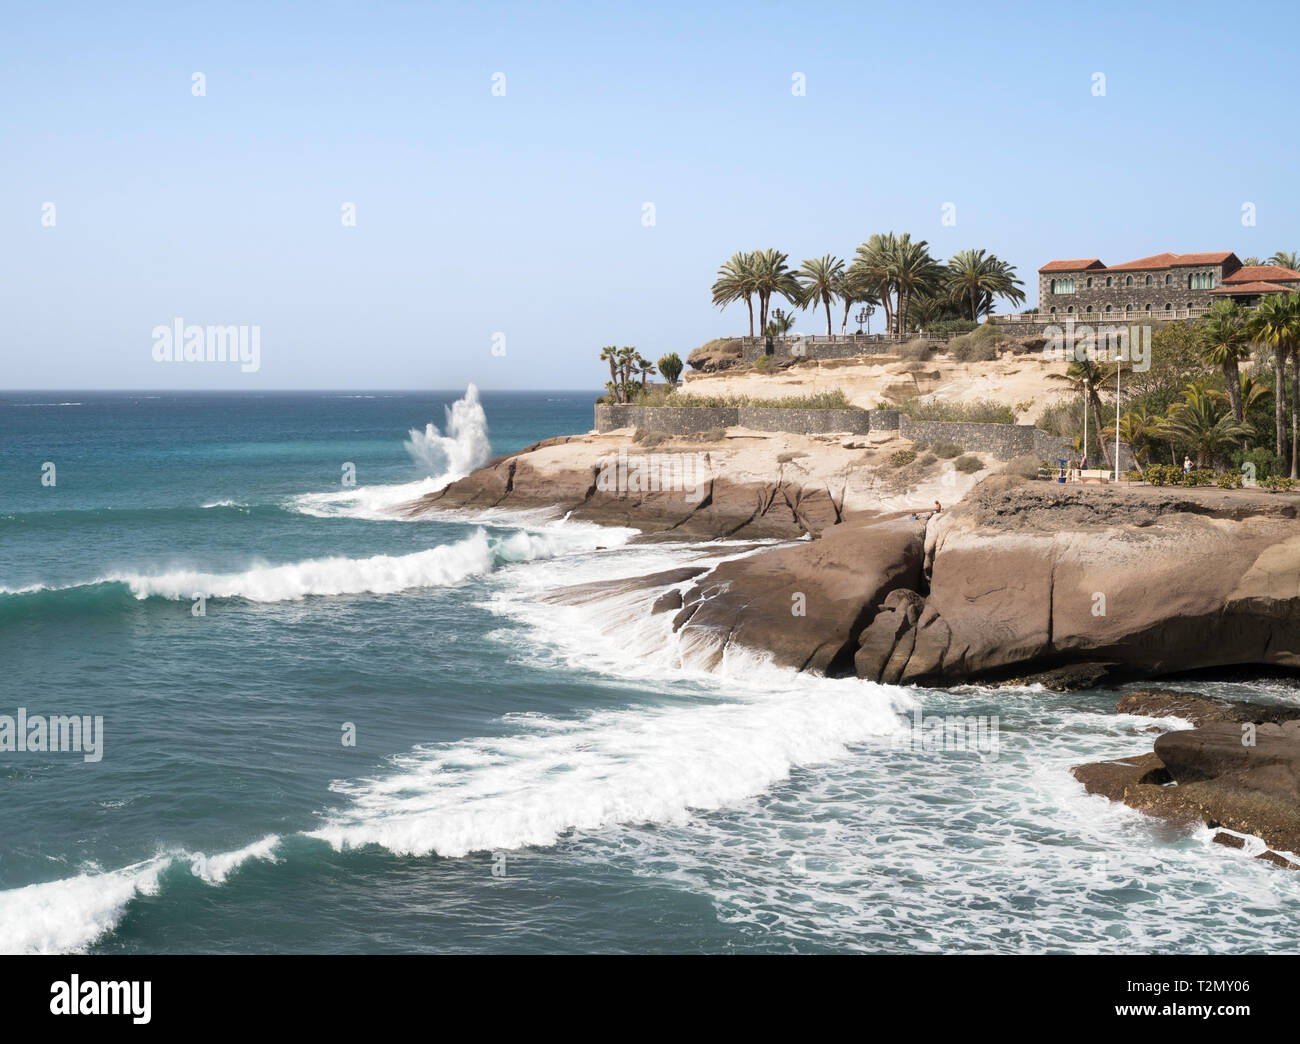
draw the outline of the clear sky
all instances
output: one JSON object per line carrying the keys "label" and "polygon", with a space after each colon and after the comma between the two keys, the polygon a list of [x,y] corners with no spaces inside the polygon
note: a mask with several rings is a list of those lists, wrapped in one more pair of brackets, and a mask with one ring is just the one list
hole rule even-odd
{"label": "clear sky", "polygon": [[[736,250],[777,246],[797,261],[829,252],[846,259],[872,231],[909,231],[943,258],[964,247],[986,247],[1016,266],[1034,303],[1037,267],[1053,257],[1099,256],[1110,264],[1161,251],[1233,250],[1242,256],[1300,249],[1295,43],[1300,16],[1294,3],[1146,1],[1118,6],[1039,3],[658,3],[637,4],[9,3],[0,22],[0,386],[11,388],[460,388],[600,387],[606,376],[595,356],[603,343],[632,344],[652,359],[743,328],[744,308],[712,309],[708,289],[719,263]],[[261,368],[154,362],[152,329],[181,318],[188,323],[260,326]],[[342,223],[344,203],[355,204],[355,228]],[[955,204],[955,227],[942,224],[944,203]],[[493,74],[504,73],[505,95],[493,96]],[[1243,204],[1254,204],[1256,225],[1243,225]]]}

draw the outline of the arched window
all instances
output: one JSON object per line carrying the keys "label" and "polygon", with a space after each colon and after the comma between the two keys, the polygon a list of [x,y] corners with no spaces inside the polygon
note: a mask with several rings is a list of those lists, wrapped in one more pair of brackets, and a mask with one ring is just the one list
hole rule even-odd
{"label": "arched window", "polygon": [[1106,277],[1106,286],[1110,288],[1113,284],[1113,277]]}
{"label": "arched window", "polygon": [[1067,313],[1073,313],[1074,311],[1074,306],[1068,306],[1067,309]]}
{"label": "arched window", "polygon": [[1151,286],[1153,282],[1153,276],[1147,275],[1145,279],[1145,285]]}
{"label": "arched window", "polygon": [[1166,303],[1165,308],[1166,312],[1172,310],[1172,304],[1170,303]]}
{"label": "arched window", "polygon": [[1108,313],[1112,311],[1112,306],[1108,303],[1105,308],[1105,311]]}
{"label": "arched window", "polygon": [[1132,276],[1127,276],[1125,282],[1125,286],[1132,286],[1134,281]]}
{"label": "arched window", "polygon": [[1086,309],[1086,313],[1091,313],[1093,310],[1093,306],[1089,305]]}
{"label": "arched window", "polygon": [[1057,310],[1054,306],[1049,309],[1049,313],[1051,314],[1055,314]]}
{"label": "arched window", "polygon": [[1167,274],[1165,277],[1165,285],[1172,285],[1173,279],[1172,274]]}
{"label": "arched window", "polygon": [[1090,289],[1093,285],[1094,281],[1092,277],[1088,277],[1086,281],[1086,287]]}
{"label": "arched window", "polygon": [[1146,304],[1148,305],[1145,305],[1145,310],[1146,312],[1150,312],[1152,310],[1152,306],[1150,304]]}

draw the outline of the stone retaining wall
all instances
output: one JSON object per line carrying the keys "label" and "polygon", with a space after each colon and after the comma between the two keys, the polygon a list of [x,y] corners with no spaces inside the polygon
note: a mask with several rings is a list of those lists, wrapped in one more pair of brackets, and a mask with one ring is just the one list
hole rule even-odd
{"label": "stone retaining wall", "polygon": [[[840,359],[896,352],[903,342],[882,340],[883,341],[802,342],[795,340],[775,339],[773,346],[772,359],[783,362],[792,358],[807,359]],[[742,360],[750,365],[767,354],[765,345],[761,342],[742,344]],[[935,350],[942,350],[944,342],[935,342]]]}
{"label": "stone retaining wall", "polygon": [[722,427],[741,426],[757,430],[804,434],[894,432],[912,441],[928,443],[947,441],[960,445],[965,452],[988,453],[1002,462],[1027,453],[1053,462],[1059,457],[1072,457],[1075,452],[1069,442],[1029,425],[959,422],[916,421],[897,411],[786,409],[763,407],[655,407],[597,404],[595,408],[595,429],[601,432],[630,427],[671,435],[685,435]]}

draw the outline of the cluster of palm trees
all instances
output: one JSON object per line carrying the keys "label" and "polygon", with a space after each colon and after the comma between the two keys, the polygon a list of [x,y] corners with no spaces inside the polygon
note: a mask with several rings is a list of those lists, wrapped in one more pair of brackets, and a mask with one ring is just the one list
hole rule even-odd
{"label": "cluster of palm trees", "polygon": [[[599,359],[608,363],[611,378],[604,387],[611,403],[628,403],[638,387],[644,391],[649,376],[655,369],[654,365],[642,356],[634,347],[609,345],[602,348]],[[640,376],[639,386],[633,378],[634,373]]]}
{"label": "cluster of palm trees", "polygon": [[1291,251],[1277,251],[1268,258],[1267,262],[1262,262],[1256,257],[1248,257],[1242,260],[1243,266],[1258,266],[1264,263],[1294,270],[1300,270],[1300,253]]}
{"label": "cluster of palm trees", "polygon": [[790,268],[788,255],[775,249],[736,253],[721,265],[712,288],[712,301],[719,309],[744,300],[749,314],[749,336],[755,336],[755,301],[758,306],[758,329],[771,333],[769,314],[774,296],[783,298],[797,309],[824,309],[827,335],[832,335],[832,306],[843,305],[841,333],[846,331],[852,306],[859,304],[883,307],[887,332],[898,335],[946,319],[978,320],[991,312],[994,300],[999,297],[1020,305],[1026,298],[1014,267],[981,249],[961,250],[945,264],[931,255],[926,241],[892,233],[875,234],[857,248],[851,263],[830,255],[804,260],[798,269]]}
{"label": "cluster of palm trees", "polygon": [[[1290,477],[1297,478],[1300,464],[1300,294],[1270,294],[1251,310],[1230,301],[1217,301],[1197,325],[1197,345],[1201,360],[1221,370],[1223,389],[1212,387],[1207,380],[1189,382],[1162,417],[1139,405],[1118,419],[1119,438],[1130,445],[1139,464],[1145,461],[1160,442],[1167,443],[1173,463],[1177,463],[1176,445],[1196,454],[1198,468],[1237,449],[1247,450],[1256,431],[1248,419],[1252,408],[1273,397],[1276,456],[1280,465],[1288,460],[1288,441],[1286,428],[1288,360],[1291,364],[1289,388],[1291,423],[1289,446]],[[1094,430],[1114,437],[1116,424],[1103,428],[1100,392],[1114,387],[1117,371],[1090,360],[1073,361],[1064,374],[1051,375],[1085,392]],[[1260,348],[1272,359],[1273,387],[1242,371],[1240,364]],[[1108,468],[1112,463],[1105,439],[1097,440]],[[1280,264],[1285,255],[1274,255],[1269,263]]]}

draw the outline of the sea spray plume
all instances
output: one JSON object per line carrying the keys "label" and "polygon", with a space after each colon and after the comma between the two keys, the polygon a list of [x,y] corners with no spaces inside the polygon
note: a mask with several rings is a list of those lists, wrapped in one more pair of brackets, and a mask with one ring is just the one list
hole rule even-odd
{"label": "sea spray plume", "polygon": [[442,434],[431,421],[423,431],[411,429],[405,447],[414,462],[425,469],[426,474],[445,484],[464,477],[488,461],[491,454],[486,417],[480,402],[477,387],[470,383],[464,397],[446,409],[446,434]]}

